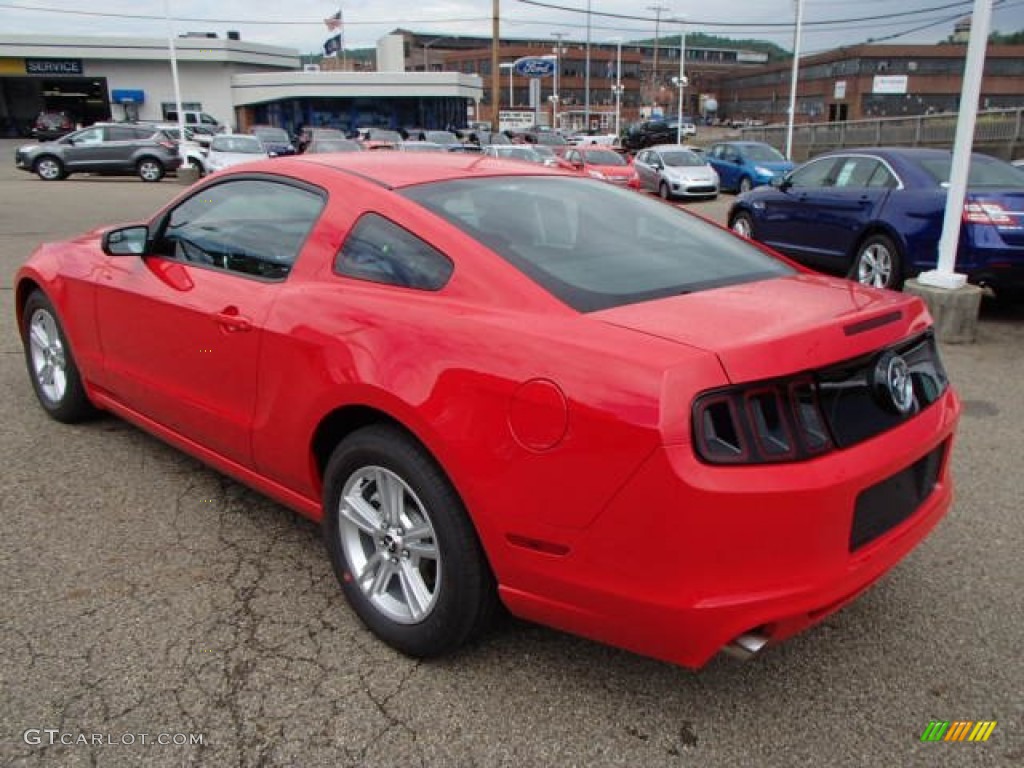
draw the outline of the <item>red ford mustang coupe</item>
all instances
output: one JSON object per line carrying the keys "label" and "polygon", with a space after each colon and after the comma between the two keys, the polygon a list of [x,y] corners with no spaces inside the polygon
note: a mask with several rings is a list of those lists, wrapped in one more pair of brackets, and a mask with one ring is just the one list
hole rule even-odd
{"label": "red ford mustang coupe", "polygon": [[734,235],[655,199],[559,170],[464,155],[353,153],[285,158],[233,168],[187,190],[148,221],[40,247],[17,274],[17,308],[30,377],[42,407],[60,422],[78,421],[98,409],[118,415],[315,520],[322,520],[328,554],[352,608],[381,639],[407,654],[426,657],[450,651],[480,632],[500,602],[518,616],[682,665],[699,666],[723,649],[747,656],[824,618],[873,583],[925,537],[951,505],[950,449],[960,407],[939,359],[928,313],[917,299],[807,272]]}

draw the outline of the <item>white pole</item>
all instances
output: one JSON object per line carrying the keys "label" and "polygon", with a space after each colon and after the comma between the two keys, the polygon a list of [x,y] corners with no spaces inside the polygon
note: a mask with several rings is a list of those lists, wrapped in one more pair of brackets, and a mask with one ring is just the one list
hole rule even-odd
{"label": "white pole", "polygon": [[937,269],[920,273],[918,280],[920,284],[956,290],[966,284],[966,276],[954,272],[958,244],[969,175],[977,108],[980,96],[987,42],[991,24],[993,0],[975,0],[962,87],[942,233],[940,237]]}
{"label": "white pole", "polygon": [[590,80],[591,58],[591,0],[587,0],[586,11],[587,16],[586,23],[585,87],[585,123],[584,130],[589,132],[590,126]]}
{"label": "white pole", "polygon": [[682,144],[682,127],[684,91],[686,82],[685,75],[685,45],[686,31],[685,24],[681,25],[680,60],[678,82],[677,128],[677,144]]}
{"label": "white pole", "polygon": [[552,127],[556,130],[560,127],[559,120],[560,80],[561,57],[562,39],[566,33],[556,32],[551,35],[556,38],[555,59],[553,111],[552,118]]}
{"label": "white pole", "polygon": [[615,130],[616,142],[620,135],[621,113],[621,97],[622,93],[621,72],[621,64],[622,42],[621,37],[617,42],[616,89],[616,103]]}
{"label": "white pole", "polygon": [[793,133],[796,110],[797,92],[803,11],[803,0],[796,0],[796,23],[794,31],[794,46],[789,105],[789,111],[787,125],[786,150],[786,158],[792,161],[792,149]]}
{"label": "white pole", "polygon": [[176,53],[174,29],[170,15],[169,4],[170,0],[164,0],[165,11],[168,33],[168,42],[172,75],[172,79],[179,134],[178,152],[184,163],[185,155],[184,143],[185,139],[185,119],[182,104]]}

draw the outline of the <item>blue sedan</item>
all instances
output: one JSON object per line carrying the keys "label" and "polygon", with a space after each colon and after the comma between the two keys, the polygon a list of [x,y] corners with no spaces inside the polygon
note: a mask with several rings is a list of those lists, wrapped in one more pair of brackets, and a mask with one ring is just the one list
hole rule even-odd
{"label": "blue sedan", "polygon": [[[809,266],[846,275],[862,283],[896,289],[904,280],[936,265],[952,157],[950,151],[918,148],[882,148],[833,151],[808,161],[777,183],[737,197],[727,218],[733,231],[765,244]],[[977,153],[972,158],[956,265],[974,283],[1013,295],[1024,288],[1024,173],[1009,164]]]}
{"label": "blue sedan", "polygon": [[794,164],[786,159],[778,150],[766,143],[749,141],[727,141],[714,144],[705,153],[709,162],[719,176],[721,189],[743,193],[759,186],[771,184],[774,180],[780,178],[793,169]]}

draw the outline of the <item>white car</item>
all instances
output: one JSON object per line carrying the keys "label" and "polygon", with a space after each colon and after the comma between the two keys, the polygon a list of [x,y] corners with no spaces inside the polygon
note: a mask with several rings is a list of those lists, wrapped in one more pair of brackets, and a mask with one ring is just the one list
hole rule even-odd
{"label": "white car", "polygon": [[258,138],[252,135],[230,134],[222,134],[214,137],[210,144],[205,160],[205,169],[208,174],[239,164],[269,158],[268,153]]}
{"label": "white car", "polygon": [[639,152],[634,161],[634,166],[641,188],[656,191],[662,198],[667,200],[678,197],[691,198],[716,198],[719,192],[719,177],[702,153],[684,145],[658,145]]}

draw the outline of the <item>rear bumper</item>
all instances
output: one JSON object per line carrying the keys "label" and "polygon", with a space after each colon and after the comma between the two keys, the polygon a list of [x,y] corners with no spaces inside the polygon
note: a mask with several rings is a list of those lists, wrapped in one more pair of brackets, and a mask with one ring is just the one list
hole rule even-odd
{"label": "rear bumper", "polygon": [[[918,418],[871,440],[813,461],[774,467],[712,467],[698,462],[687,445],[668,446],[654,454],[564,557],[537,554],[535,567],[518,582],[502,586],[502,597],[513,613],[643,654],[686,666],[700,667],[737,637],[753,631],[775,643],[817,623],[859,595],[896,564],[922,540],[949,509],[953,496],[948,457],[960,407],[950,390]],[[881,535],[851,552],[850,539],[858,497],[945,446],[944,460],[931,491],[918,506]]]}

